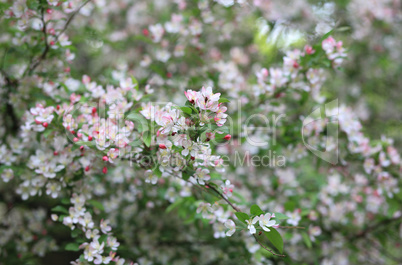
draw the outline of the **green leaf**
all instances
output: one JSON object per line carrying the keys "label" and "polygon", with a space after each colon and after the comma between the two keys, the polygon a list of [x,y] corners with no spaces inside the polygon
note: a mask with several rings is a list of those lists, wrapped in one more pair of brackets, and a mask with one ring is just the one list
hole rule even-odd
{"label": "green leaf", "polygon": [[220,98],[218,102],[221,103],[225,103],[230,102],[228,99],[224,98]]}
{"label": "green leaf", "polygon": [[195,171],[191,169],[187,169],[186,171],[182,172],[182,178],[187,181],[190,177],[194,175]]}
{"label": "green leaf", "polygon": [[235,214],[238,219],[239,220],[244,223],[246,223],[246,220],[249,220],[250,218],[248,214],[241,212],[236,212]]}
{"label": "green leaf", "polygon": [[85,146],[92,147],[96,145],[96,142],[94,141],[80,141],[73,143],[77,146]]}
{"label": "green leaf", "polygon": [[180,110],[187,114],[191,115],[192,113],[192,109],[189,107],[179,107]]}
{"label": "green leaf", "polygon": [[107,241],[108,236],[109,235],[105,234],[101,236],[100,236],[98,240],[101,244],[103,242],[106,243]]}
{"label": "green leaf", "polygon": [[162,172],[160,170],[158,165],[153,169],[153,173],[159,178],[163,177],[162,176]]}
{"label": "green leaf", "polygon": [[69,214],[69,212],[65,207],[58,205],[60,206],[57,206],[51,209],[51,211],[56,212],[64,213]]}
{"label": "green leaf", "polygon": [[71,203],[69,198],[63,198],[62,200],[61,198],[61,203],[65,205],[70,205]]}
{"label": "green leaf", "polygon": [[283,252],[283,240],[281,236],[277,230],[271,227],[269,232],[264,232],[264,233],[272,244],[273,244],[276,249],[282,254]]}
{"label": "green leaf", "polygon": [[131,76],[132,82],[135,86],[135,89],[138,90],[139,88],[137,79],[133,76]]}
{"label": "green leaf", "polygon": [[136,129],[140,132],[147,131],[149,130],[148,125],[148,123],[145,117],[139,113],[134,112],[130,112],[126,117],[126,119],[133,121]]}
{"label": "green leaf", "polygon": [[175,202],[171,204],[166,208],[165,212],[168,213],[170,212],[181,204],[182,204],[184,200],[182,198],[175,201]]}
{"label": "green leaf", "polygon": [[82,232],[81,230],[77,229],[73,230],[73,232],[72,230],[71,235],[73,238],[77,238]]}
{"label": "green leaf", "polygon": [[102,211],[104,211],[104,207],[103,204],[96,200],[89,200],[88,203],[92,205],[94,207]]}
{"label": "green leaf", "polygon": [[329,37],[333,32],[333,30],[330,30],[330,31],[323,35],[321,39],[321,41],[322,41]]}
{"label": "green leaf", "polygon": [[79,244],[75,243],[69,243],[65,246],[65,250],[70,251],[79,251]]}
{"label": "green leaf", "polygon": [[311,248],[312,247],[312,243],[307,233],[306,232],[302,232],[302,234],[301,234],[305,243],[308,248]]}
{"label": "green leaf", "polygon": [[143,139],[144,143],[147,147],[150,147],[151,142],[152,138],[151,137],[151,133],[149,131],[145,131],[143,135]]}
{"label": "green leaf", "polygon": [[252,215],[256,215],[258,216],[265,213],[260,209],[261,208],[257,205],[256,204],[252,205],[250,209],[250,214]]}
{"label": "green leaf", "polygon": [[347,26],[343,26],[345,27],[340,27],[336,29],[335,30],[335,31],[340,32],[348,31],[351,30],[351,27]]}
{"label": "green leaf", "polygon": [[289,219],[289,217],[281,213],[277,212],[274,213],[275,215],[274,219],[275,218],[279,220],[285,219]]}

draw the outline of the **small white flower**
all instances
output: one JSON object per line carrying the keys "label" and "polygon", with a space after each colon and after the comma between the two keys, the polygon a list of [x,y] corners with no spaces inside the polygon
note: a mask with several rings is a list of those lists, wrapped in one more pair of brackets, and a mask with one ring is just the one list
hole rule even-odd
{"label": "small white flower", "polygon": [[260,219],[257,217],[256,217],[253,219],[246,220],[246,222],[248,225],[247,229],[248,228],[250,232],[250,234],[255,234],[256,232],[256,228],[255,230],[254,224],[258,222],[257,221]]}
{"label": "small white flower", "polygon": [[226,232],[226,236],[231,236],[235,233],[236,229],[235,224],[233,220],[230,219],[226,221],[225,224],[226,228],[230,229]]}
{"label": "small white flower", "polygon": [[155,185],[157,183],[158,179],[158,177],[154,174],[153,174],[152,170],[146,170],[144,176],[145,174],[145,181],[146,183],[150,183]]}
{"label": "small white flower", "polygon": [[100,228],[102,232],[102,233],[106,234],[111,231],[111,227],[109,226],[109,222],[108,220],[104,220],[102,219],[100,223]]}
{"label": "small white flower", "polygon": [[261,214],[258,218],[259,224],[262,229],[263,227],[263,230],[268,232],[270,231],[269,227],[275,226],[276,222],[275,220],[271,220],[269,219],[273,216],[269,213],[268,213],[264,215]]}
{"label": "small white flower", "polygon": [[12,169],[5,169],[1,175],[2,180],[7,183],[8,182],[9,182],[12,178],[13,180],[14,174]]}

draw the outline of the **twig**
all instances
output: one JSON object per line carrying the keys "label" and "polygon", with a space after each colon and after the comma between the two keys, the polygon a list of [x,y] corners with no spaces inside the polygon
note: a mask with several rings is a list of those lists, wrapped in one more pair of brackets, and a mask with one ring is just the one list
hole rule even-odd
{"label": "twig", "polygon": [[[216,193],[223,199],[237,212],[241,212],[238,208],[231,203],[225,196],[214,187],[210,185],[207,182],[206,186],[208,187]],[[260,242],[256,236],[256,235],[253,234],[253,236],[255,239],[260,245],[263,248],[272,254],[272,255],[282,257],[286,257],[286,255],[278,254],[273,251],[265,246]]]}
{"label": "twig", "polygon": [[223,194],[219,192],[216,188],[211,185],[210,186],[207,182],[206,186],[215,192],[223,199],[237,212],[241,212],[238,208],[231,203],[224,195],[223,197]]}
{"label": "twig", "polygon": [[[31,74],[40,64],[46,57],[50,49],[50,47],[47,41],[47,34],[46,23],[44,19],[44,8],[42,8],[41,11],[41,17],[44,27],[43,25],[43,30],[45,37],[45,49],[42,54],[35,63],[34,63],[28,68],[29,70],[29,74]],[[66,23],[63,28],[55,38],[55,43],[57,42],[59,38],[67,29],[69,25],[75,16],[85,5],[91,1],[92,0],[86,0],[82,5],[78,7],[68,19]]]}
{"label": "twig", "polygon": [[82,5],[78,7],[76,11],[75,10],[71,16],[70,16],[65,25],[63,28],[56,37],[56,43],[59,38],[67,29],[72,20],[75,16],[85,5],[91,1],[92,0],[88,0],[86,1],[85,1]]}
{"label": "twig", "polygon": [[27,71],[29,68],[29,74],[31,74],[36,67],[41,63],[41,61],[45,59],[50,47],[49,46],[47,39],[47,27],[46,22],[44,18],[44,9],[42,6],[41,11],[41,20],[43,24],[43,30],[44,36],[45,48],[43,52],[37,61],[28,68],[27,67]]}
{"label": "twig", "polygon": [[376,230],[382,227],[382,226],[390,224],[396,221],[400,221],[402,220],[401,217],[395,217],[397,218],[392,218],[383,220],[374,225],[370,226],[354,235],[351,237],[349,238],[352,240],[364,237],[371,232]]}

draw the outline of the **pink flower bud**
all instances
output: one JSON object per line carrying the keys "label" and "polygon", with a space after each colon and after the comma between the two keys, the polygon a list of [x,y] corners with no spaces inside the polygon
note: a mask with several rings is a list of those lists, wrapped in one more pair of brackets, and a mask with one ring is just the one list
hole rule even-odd
{"label": "pink flower bud", "polygon": [[109,158],[107,156],[103,156],[102,160],[103,158],[103,161],[107,162],[105,161],[109,161]]}
{"label": "pink flower bud", "polygon": [[229,134],[228,134],[223,138],[226,140],[230,140],[232,136]]}
{"label": "pink flower bud", "polygon": [[107,167],[103,167],[102,171],[105,175],[108,171]]}
{"label": "pink flower bud", "polygon": [[48,123],[47,122],[43,122],[42,125],[45,129],[46,128],[48,127]]}
{"label": "pink flower bud", "polygon": [[167,149],[166,145],[164,144],[159,144],[159,148],[162,149]]}

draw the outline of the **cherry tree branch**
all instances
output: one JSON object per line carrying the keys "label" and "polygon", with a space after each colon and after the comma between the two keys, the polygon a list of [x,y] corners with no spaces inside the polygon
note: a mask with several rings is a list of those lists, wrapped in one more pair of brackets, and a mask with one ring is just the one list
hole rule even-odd
{"label": "cherry tree branch", "polygon": [[[210,186],[207,182],[206,187],[207,187],[212,190],[216,193],[226,202],[237,212],[241,212],[238,208],[231,203],[225,196],[214,187],[211,184]],[[256,235],[253,234],[253,236],[257,242],[258,242],[260,246],[272,254],[272,255],[282,257],[286,257],[286,255],[278,254],[276,253],[272,250],[263,245],[258,239]]]}
{"label": "cherry tree branch", "polygon": [[70,16],[65,25],[63,28],[56,37],[56,43],[57,41],[62,34],[66,31],[69,25],[77,13],[87,4],[92,0],[88,0],[86,1],[78,7],[76,11],[75,10],[71,16]]}
{"label": "cherry tree branch", "polygon": [[227,198],[214,187],[211,184],[210,186],[207,182],[206,187],[209,188],[219,195],[219,197],[220,197],[224,200],[237,212],[241,212],[238,208],[231,203]]}
{"label": "cherry tree branch", "polygon": [[[48,53],[50,49],[50,47],[47,41],[47,32],[46,23],[44,17],[44,9],[42,6],[41,11],[41,18],[43,25],[43,29],[45,41],[45,49],[42,54],[35,63],[31,63],[31,65],[28,69],[28,73],[31,74],[40,64],[43,60],[45,60]],[[69,18],[63,28],[55,38],[55,42],[57,42],[59,38],[67,29],[69,25],[73,19],[76,15],[85,5],[91,1],[92,0],[87,0],[77,8]]]}
{"label": "cherry tree branch", "polygon": [[[44,17],[44,13],[45,11],[43,6],[41,9],[41,20],[43,24],[43,29],[42,29],[44,36],[45,48],[43,52],[36,62],[30,65],[32,66],[26,69],[30,72],[28,73],[31,74],[35,69],[41,62],[41,61],[45,59],[50,47],[49,46],[47,39],[47,27],[46,22]],[[25,76],[25,73],[24,74]]]}

